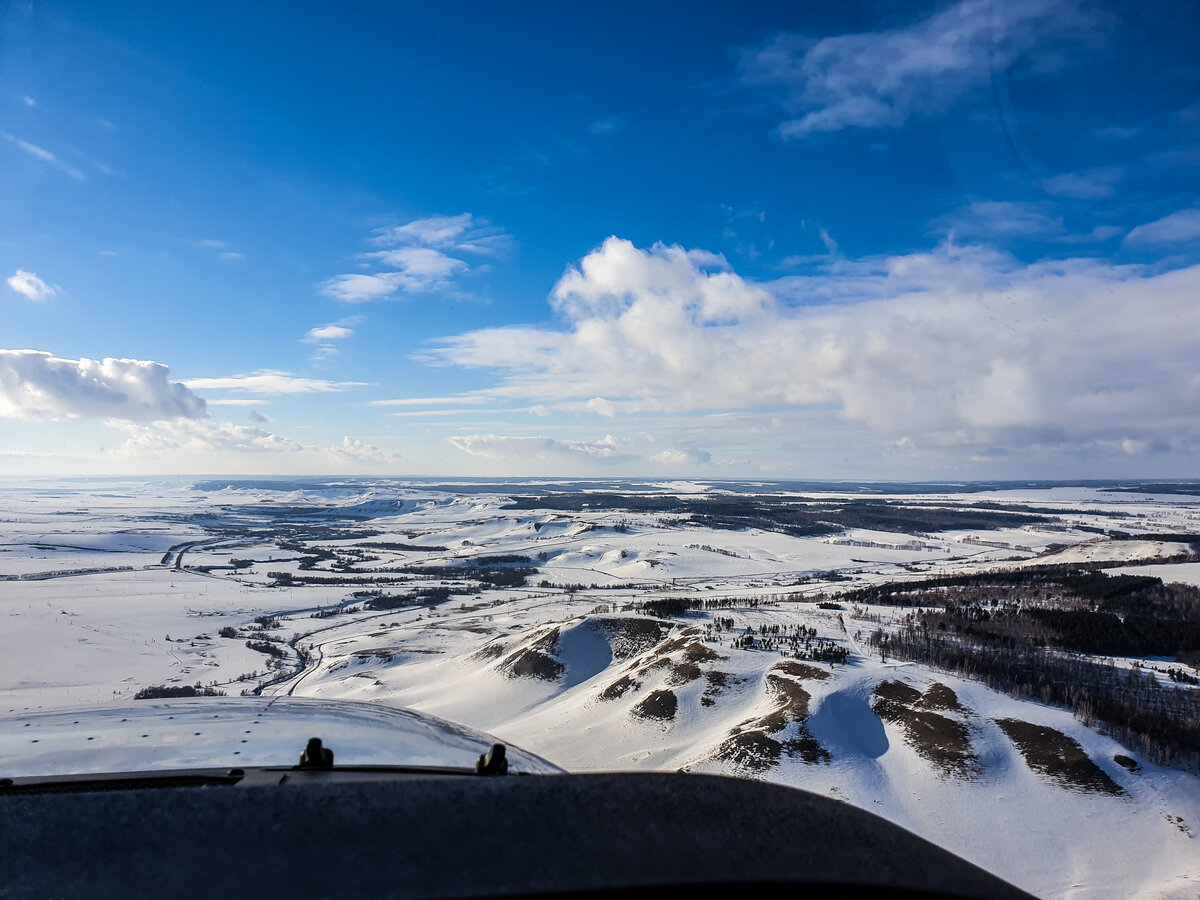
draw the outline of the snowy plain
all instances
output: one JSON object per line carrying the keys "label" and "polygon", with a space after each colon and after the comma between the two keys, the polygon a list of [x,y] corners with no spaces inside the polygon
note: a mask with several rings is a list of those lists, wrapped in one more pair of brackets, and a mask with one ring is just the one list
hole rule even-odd
{"label": "snowy plain", "polygon": [[[1054,561],[1137,562],[1122,571],[1196,583],[1196,563],[1162,563],[1179,545],[1135,536],[1200,532],[1200,498],[1111,492],[1092,487],[914,493],[880,498],[957,509],[984,502],[1039,508],[1048,521],[1024,526],[906,534],[860,527],[804,538],[774,531],[714,529],[656,512],[512,508],[512,486],[355,481],[240,485],[166,480],[0,483],[0,715],[9,726],[36,710],[128,708],[143,687],[197,685],[226,693],[350,700],[418,710],[495,735],[572,771],[683,769],[765,779],[833,796],[888,818],[1042,897],[1195,897],[1200,890],[1200,779],[1194,771],[1161,768],[1054,707],[1015,698],[930,667],[879,658],[864,636],[901,615],[895,607],[819,608],[814,601],[853,586]],[[538,569],[526,584],[371,610],[366,599],[455,582],[411,570],[525,557]],[[1017,720],[1073,741],[1110,789],[1096,790],[1034,765],[1003,724]],[[849,654],[844,663],[816,662],[793,668],[781,652],[735,648],[734,637],[745,629],[806,629]],[[937,721],[962,743],[964,763],[949,765],[914,736],[913,721]],[[630,607],[648,598],[708,599],[711,608],[661,621]],[[0,769],[21,770],[40,749],[7,732],[0,741]],[[691,497],[721,493],[721,484],[647,483],[641,489]],[[877,711],[881,689],[902,697],[914,719],[880,717]],[[382,579],[378,587],[287,582],[317,575],[332,582],[349,575]],[[822,501],[859,497],[854,487],[830,486]],[[789,749],[775,758],[759,752],[772,734]],[[526,494],[571,489],[572,485],[518,485]],[[1118,525],[1136,539],[1111,541],[1101,533]],[[716,616],[734,619],[734,629],[711,629]],[[272,643],[279,657],[248,645]]]}

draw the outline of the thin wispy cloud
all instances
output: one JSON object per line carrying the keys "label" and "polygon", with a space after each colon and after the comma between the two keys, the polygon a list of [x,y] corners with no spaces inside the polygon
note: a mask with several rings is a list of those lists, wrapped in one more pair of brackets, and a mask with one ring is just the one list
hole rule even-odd
{"label": "thin wispy cloud", "polygon": [[620,450],[620,442],[610,434],[595,441],[564,441],[548,437],[532,436],[503,436],[489,433],[449,437],[448,441],[455,448],[470,455],[498,461],[525,460],[562,461],[583,459],[589,461],[601,461],[615,463],[628,461],[632,456]]}
{"label": "thin wispy cloud", "polygon": [[472,404],[488,402],[490,398],[481,396],[464,395],[458,396],[407,398],[401,398],[370,401],[370,405],[377,406],[409,407],[414,406],[437,406],[451,404]]}
{"label": "thin wispy cloud", "polygon": [[355,387],[367,386],[366,382],[340,382],[297,376],[287,372],[274,370],[265,370],[249,374],[242,374],[220,377],[209,377],[188,379],[182,383],[194,390],[224,390],[267,395],[284,395],[339,392]]}
{"label": "thin wispy cloud", "polygon": [[1155,221],[1137,226],[1126,236],[1125,244],[1139,246],[1185,244],[1200,241],[1200,208],[1191,208],[1177,211]]}
{"label": "thin wispy cloud", "polygon": [[318,363],[329,360],[340,355],[341,350],[338,344],[346,341],[353,337],[354,331],[353,325],[359,324],[362,320],[362,316],[351,316],[334,323],[329,323],[312,328],[300,341],[315,346],[311,360]]}
{"label": "thin wispy cloud", "polygon": [[625,123],[619,118],[611,116],[595,120],[587,126],[587,130],[590,135],[600,137],[612,135],[616,134],[623,130]]}
{"label": "thin wispy cloud", "polygon": [[1088,200],[1103,199],[1113,196],[1117,185],[1121,180],[1124,173],[1120,168],[1106,167],[1077,172],[1065,173],[1043,179],[1040,183],[1042,188],[1050,195],[1072,199]]}
{"label": "thin wispy cloud", "polygon": [[498,254],[508,249],[512,239],[502,230],[468,213],[452,216],[436,216],[417,219],[402,225],[377,229],[369,242],[378,246],[424,246],[446,251],[490,255]]}
{"label": "thin wispy cloud", "polygon": [[450,408],[446,409],[434,409],[418,410],[387,413],[392,418],[429,418],[463,416],[484,416],[511,413],[522,413],[528,411],[523,408]]}
{"label": "thin wispy cloud", "polygon": [[1002,243],[1021,240],[1076,244],[1107,241],[1121,234],[1122,228],[1110,225],[1094,225],[1090,231],[1080,232],[1070,231],[1052,202],[1028,202],[975,200],[935,220],[932,229],[935,233],[945,234],[955,240],[974,240],[991,243]]}
{"label": "thin wispy cloud", "polygon": [[6,132],[0,132],[0,135],[27,154],[47,164],[71,178],[80,182],[87,182],[87,176],[81,169],[66,162],[44,148],[19,138]]}
{"label": "thin wispy cloud", "polygon": [[302,340],[307,343],[317,343],[327,341],[347,339],[354,334],[354,329],[336,324],[328,324],[312,328]]}
{"label": "thin wispy cloud", "polygon": [[253,426],[243,426],[230,423],[177,419],[142,425],[126,422],[109,423],[128,434],[126,442],[114,451],[114,455],[126,457],[151,457],[177,453],[209,455],[252,452],[261,453],[296,452],[304,448],[298,442]]}
{"label": "thin wispy cloud", "polygon": [[742,84],[774,92],[788,117],[778,128],[782,137],[796,139],[847,128],[884,129],[902,127],[912,116],[942,112],[967,95],[986,86],[993,75],[1047,43],[1094,32],[1102,17],[1075,4],[1054,0],[964,0],[905,27],[815,39],[795,33],[780,34],[764,46],[744,52],[739,64]]}
{"label": "thin wispy cloud", "polygon": [[377,229],[367,243],[379,249],[362,254],[361,258],[389,271],[368,274],[351,273],[335,276],[325,281],[321,288],[325,295],[345,303],[360,303],[389,298],[401,293],[410,295],[452,291],[457,287],[458,280],[476,269],[480,259],[495,257],[511,247],[511,239],[502,231],[468,213],[458,215],[421,218],[401,225]]}
{"label": "thin wispy cloud", "polygon": [[33,272],[22,269],[18,269],[15,274],[9,277],[6,281],[8,285],[12,290],[34,302],[41,302],[56,294],[56,288],[47,284]]}

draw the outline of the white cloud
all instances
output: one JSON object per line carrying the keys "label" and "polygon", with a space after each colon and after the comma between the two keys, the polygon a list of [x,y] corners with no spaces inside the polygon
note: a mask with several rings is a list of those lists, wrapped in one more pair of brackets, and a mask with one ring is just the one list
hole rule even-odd
{"label": "white cloud", "polygon": [[1082,200],[1112,197],[1116,184],[1123,178],[1123,172],[1117,168],[1098,168],[1079,172],[1065,173],[1043,179],[1040,183],[1043,189],[1050,195]]}
{"label": "white cloud", "polygon": [[336,462],[341,463],[351,462],[360,463],[385,464],[389,465],[399,461],[399,457],[394,453],[382,450],[375,445],[345,436],[341,445],[329,448],[325,451],[328,456]]}
{"label": "white cloud", "polygon": [[450,252],[460,252],[490,255],[506,249],[511,240],[502,230],[490,225],[486,220],[476,219],[471,213],[463,213],[455,216],[436,216],[413,220],[405,224],[377,230],[370,242],[378,246],[423,246]]}
{"label": "white cloud", "polygon": [[1070,244],[1102,242],[1121,234],[1122,230],[1119,226],[1096,225],[1090,232],[1069,232],[1061,216],[1057,215],[1053,205],[1049,203],[975,200],[937,219],[933,224],[935,230],[947,234],[953,239],[977,240],[987,243],[999,243],[1015,240],[1034,240]]}
{"label": "white cloud", "polygon": [[404,284],[404,276],[396,271],[378,274],[343,274],[329,279],[322,285],[321,292],[327,296],[345,303],[359,303],[382,299],[392,296]]}
{"label": "white cloud", "polygon": [[397,289],[402,289],[408,292],[427,292],[446,286],[455,276],[469,271],[470,267],[465,261],[448,255],[438,250],[426,247],[403,247],[366,254],[367,258],[374,259],[396,270],[392,275]]}
{"label": "white cloud", "polygon": [[604,136],[616,134],[622,130],[625,123],[619,118],[610,116],[595,120],[587,126],[587,131],[594,136]]}
{"label": "white cloud", "polygon": [[27,95],[22,97],[23,102],[29,107],[32,108],[37,106],[37,103],[35,99]]}
{"label": "white cloud", "polygon": [[692,465],[704,465],[711,462],[711,454],[704,450],[668,448],[650,457],[652,462],[673,466]]}
{"label": "white cloud", "polygon": [[286,372],[271,370],[264,370],[251,374],[240,374],[231,376],[188,379],[182,383],[190,388],[204,390],[231,390],[251,393],[284,395],[343,391],[347,388],[365,386],[364,382],[340,382],[296,376]]}
{"label": "white cloud", "polygon": [[781,34],[764,46],[744,55],[740,66],[743,84],[780,91],[783,108],[793,116],[779,127],[784,138],[796,138],[853,127],[869,129],[901,127],[912,115],[944,111],[968,93],[986,86],[995,70],[1002,70],[1033,51],[1036,45],[1058,38],[1095,33],[1100,16],[1081,11],[1075,3],[1046,0],[963,0],[907,27],[883,31],[833,36],[818,40],[795,34]]}
{"label": "white cloud", "polygon": [[562,441],[547,437],[500,436],[495,434],[475,434],[467,436],[453,436],[448,439],[452,446],[470,455],[495,460],[528,462],[532,460],[555,461],[579,460],[615,462],[627,461],[631,456],[618,450],[618,442],[611,434],[594,442]]}
{"label": "white cloud", "polygon": [[87,180],[85,173],[76,167],[60,159],[48,150],[23,140],[5,132],[0,132],[1,136],[28,154],[60,171],[77,181],[82,182]]}
{"label": "white cloud", "polygon": [[240,252],[232,251],[223,251],[218,254],[219,258],[228,261],[243,261],[247,258],[246,255]]}
{"label": "white cloud", "polygon": [[838,245],[824,226],[818,229],[820,240],[830,255],[837,255],[839,251]]}
{"label": "white cloud", "polygon": [[259,428],[200,420],[177,419],[168,421],[155,421],[147,425],[138,425],[126,422],[110,422],[109,424],[130,434],[125,443],[114,451],[114,455],[130,457],[154,456],[166,453],[185,453],[216,454],[234,452],[296,452],[304,449],[299,443]]}
{"label": "white cloud", "polygon": [[[646,251],[613,237],[565,274],[551,295],[561,329],[489,328],[446,340],[433,354],[441,364],[497,369],[502,382],[490,393],[562,410],[584,410],[595,397],[594,411],[619,415],[644,410],[675,412],[795,408],[814,410],[813,427],[828,431],[838,423],[857,424],[888,441],[907,435],[922,446],[958,447],[1117,440],[1135,429],[1151,437],[1200,435],[1200,305],[1200,266],[1166,272],[1087,259],[1048,260],[1028,265],[996,250],[943,244],[930,252],[841,263],[827,273],[785,278],[767,285],[745,281],[711,256],[659,244]],[[503,448],[538,449],[538,438],[456,437],[459,449],[499,458]]]}
{"label": "white cloud", "polygon": [[206,399],[208,406],[257,406],[270,401],[265,401],[260,398],[251,398],[247,397],[233,398],[225,397],[227,398]]}
{"label": "white cloud", "polygon": [[411,398],[402,398],[370,401],[368,405],[381,406],[436,406],[450,403],[471,404],[483,403],[487,401],[486,397],[475,395],[459,395],[454,396]]}
{"label": "white cloud", "polygon": [[354,333],[354,329],[336,324],[327,324],[310,329],[302,341],[308,343],[317,343],[325,341],[349,339]]}
{"label": "white cloud", "polygon": [[1061,218],[1053,214],[1052,208],[1048,204],[1002,201],[974,201],[938,219],[936,225],[952,233],[955,238],[980,239],[994,241],[1012,238],[1052,238],[1065,234],[1065,226]]}
{"label": "white cloud", "polygon": [[205,401],[181,383],[169,381],[169,367],[152,361],[108,358],[98,361],[85,358],[77,360],[55,358],[49,352],[29,350],[0,350],[0,417],[44,419],[107,418],[137,422],[172,419],[204,419],[207,415]]}
{"label": "white cloud", "polygon": [[493,256],[506,250],[511,242],[506,233],[467,213],[454,216],[439,216],[414,220],[403,225],[376,230],[369,242],[382,249],[363,254],[362,258],[392,270],[371,274],[342,274],[326,280],[321,287],[322,293],[343,302],[356,303],[389,298],[398,293],[429,293],[452,289],[457,279],[477,269],[462,256]]}
{"label": "white cloud", "polygon": [[1176,211],[1158,220],[1135,227],[1126,237],[1125,243],[1132,245],[1155,245],[1188,243],[1200,239],[1200,209],[1193,208]]}
{"label": "white cloud", "polygon": [[7,283],[12,290],[24,296],[31,301],[40,302],[56,294],[55,288],[48,285],[34,273],[19,268],[15,274],[7,279]]}

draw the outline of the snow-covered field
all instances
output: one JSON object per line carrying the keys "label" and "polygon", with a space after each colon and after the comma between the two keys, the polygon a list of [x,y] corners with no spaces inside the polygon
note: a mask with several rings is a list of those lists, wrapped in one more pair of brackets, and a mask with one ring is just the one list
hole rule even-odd
{"label": "snow-covered field", "polygon": [[[1195,897],[1200,890],[1200,776],[1159,767],[1059,710],[916,664],[885,661],[866,647],[863,636],[900,614],[895,608],[822,609],[817,597],[853,586],[1034,563],[1097,560],[1130,564],[1119,571],[1197,583],[1196,563],[1160,563],[1189,546],[1157,536],[1200,532],[1200,497],[1111,493],[1092,487],[877,496],[953,510],[984,502],[1039,510],[1040,523],[905,533],[861,527],[814,536],[698,526],[683,515],[654,511],[512,508],[510,492],[540,493],[570,485],[488,487],[381,482],[203,485],[167,480],[0,484],[0,716],[52,708],[132,703],[136,691],[154,685],[351,700],[408,707],[481,729],[574,771],[680,768],[771,780],[837,797],[890,819],[1039,895],[1050,897]],[[742,649],[733,643],[750,626],[759,636],[803,634],[849,653],[845,663],[794,660],[779,649]],[[538,571],[522,585],[461,594],[463,565],[513,566],[523,557]],[[705,607],[667,621],[635,608],[640,601],[665,598],[707,601]],[[449,587],[450,599],[367,609],[368,595],[395,595]],[[720,484],[642,485],[642,490],[693,497],[722,491]],[[849,487],[820,495],[821,501],[860,496]],[[287,584],[315,577],[344,583]]]}

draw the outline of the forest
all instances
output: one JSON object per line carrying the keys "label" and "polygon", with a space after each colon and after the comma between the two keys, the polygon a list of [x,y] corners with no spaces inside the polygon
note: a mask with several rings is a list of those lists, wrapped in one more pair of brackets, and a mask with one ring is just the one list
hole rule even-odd
{"label": "forest", "polygon": [[504,508],[525,510],[542,509],[569,511],[624,511],[680,515],[687,514],[694,525],[724,530],[754,528],[802,537],[832,534],[855,528],[910,534],[949,530],[1011,528],[1051,521],[1044,516],[1021,509],[1009,509],[993,503],[976,507],[964,507],[917,503],[905,503],[873,498],[858,498],[843,500],[813,500],[765,495],[726,495],[699,497],[683,497],[656,494],[564,493],[515,498]]}
{"label": "forest", "polygon": [[1180,666],[1165,682],[1138,660],[1128,667],[1117,666],[1112,656],[1170,656],[1195,667],[1200,646],[1200,588],[1144,576],[1110,575],[1086,566],[1050,566],[880,585],[848,592],[840,597],[844,603],[912,607],[898,630],[875,630],[867,643],[884,658],[897,658],[940,667],[960,675],[980,679],[995,689],[1069,708],[1086,724],[1095,725],[1158,763],[1200,766],[1200,691],[1189,688],[1192,677]]}

